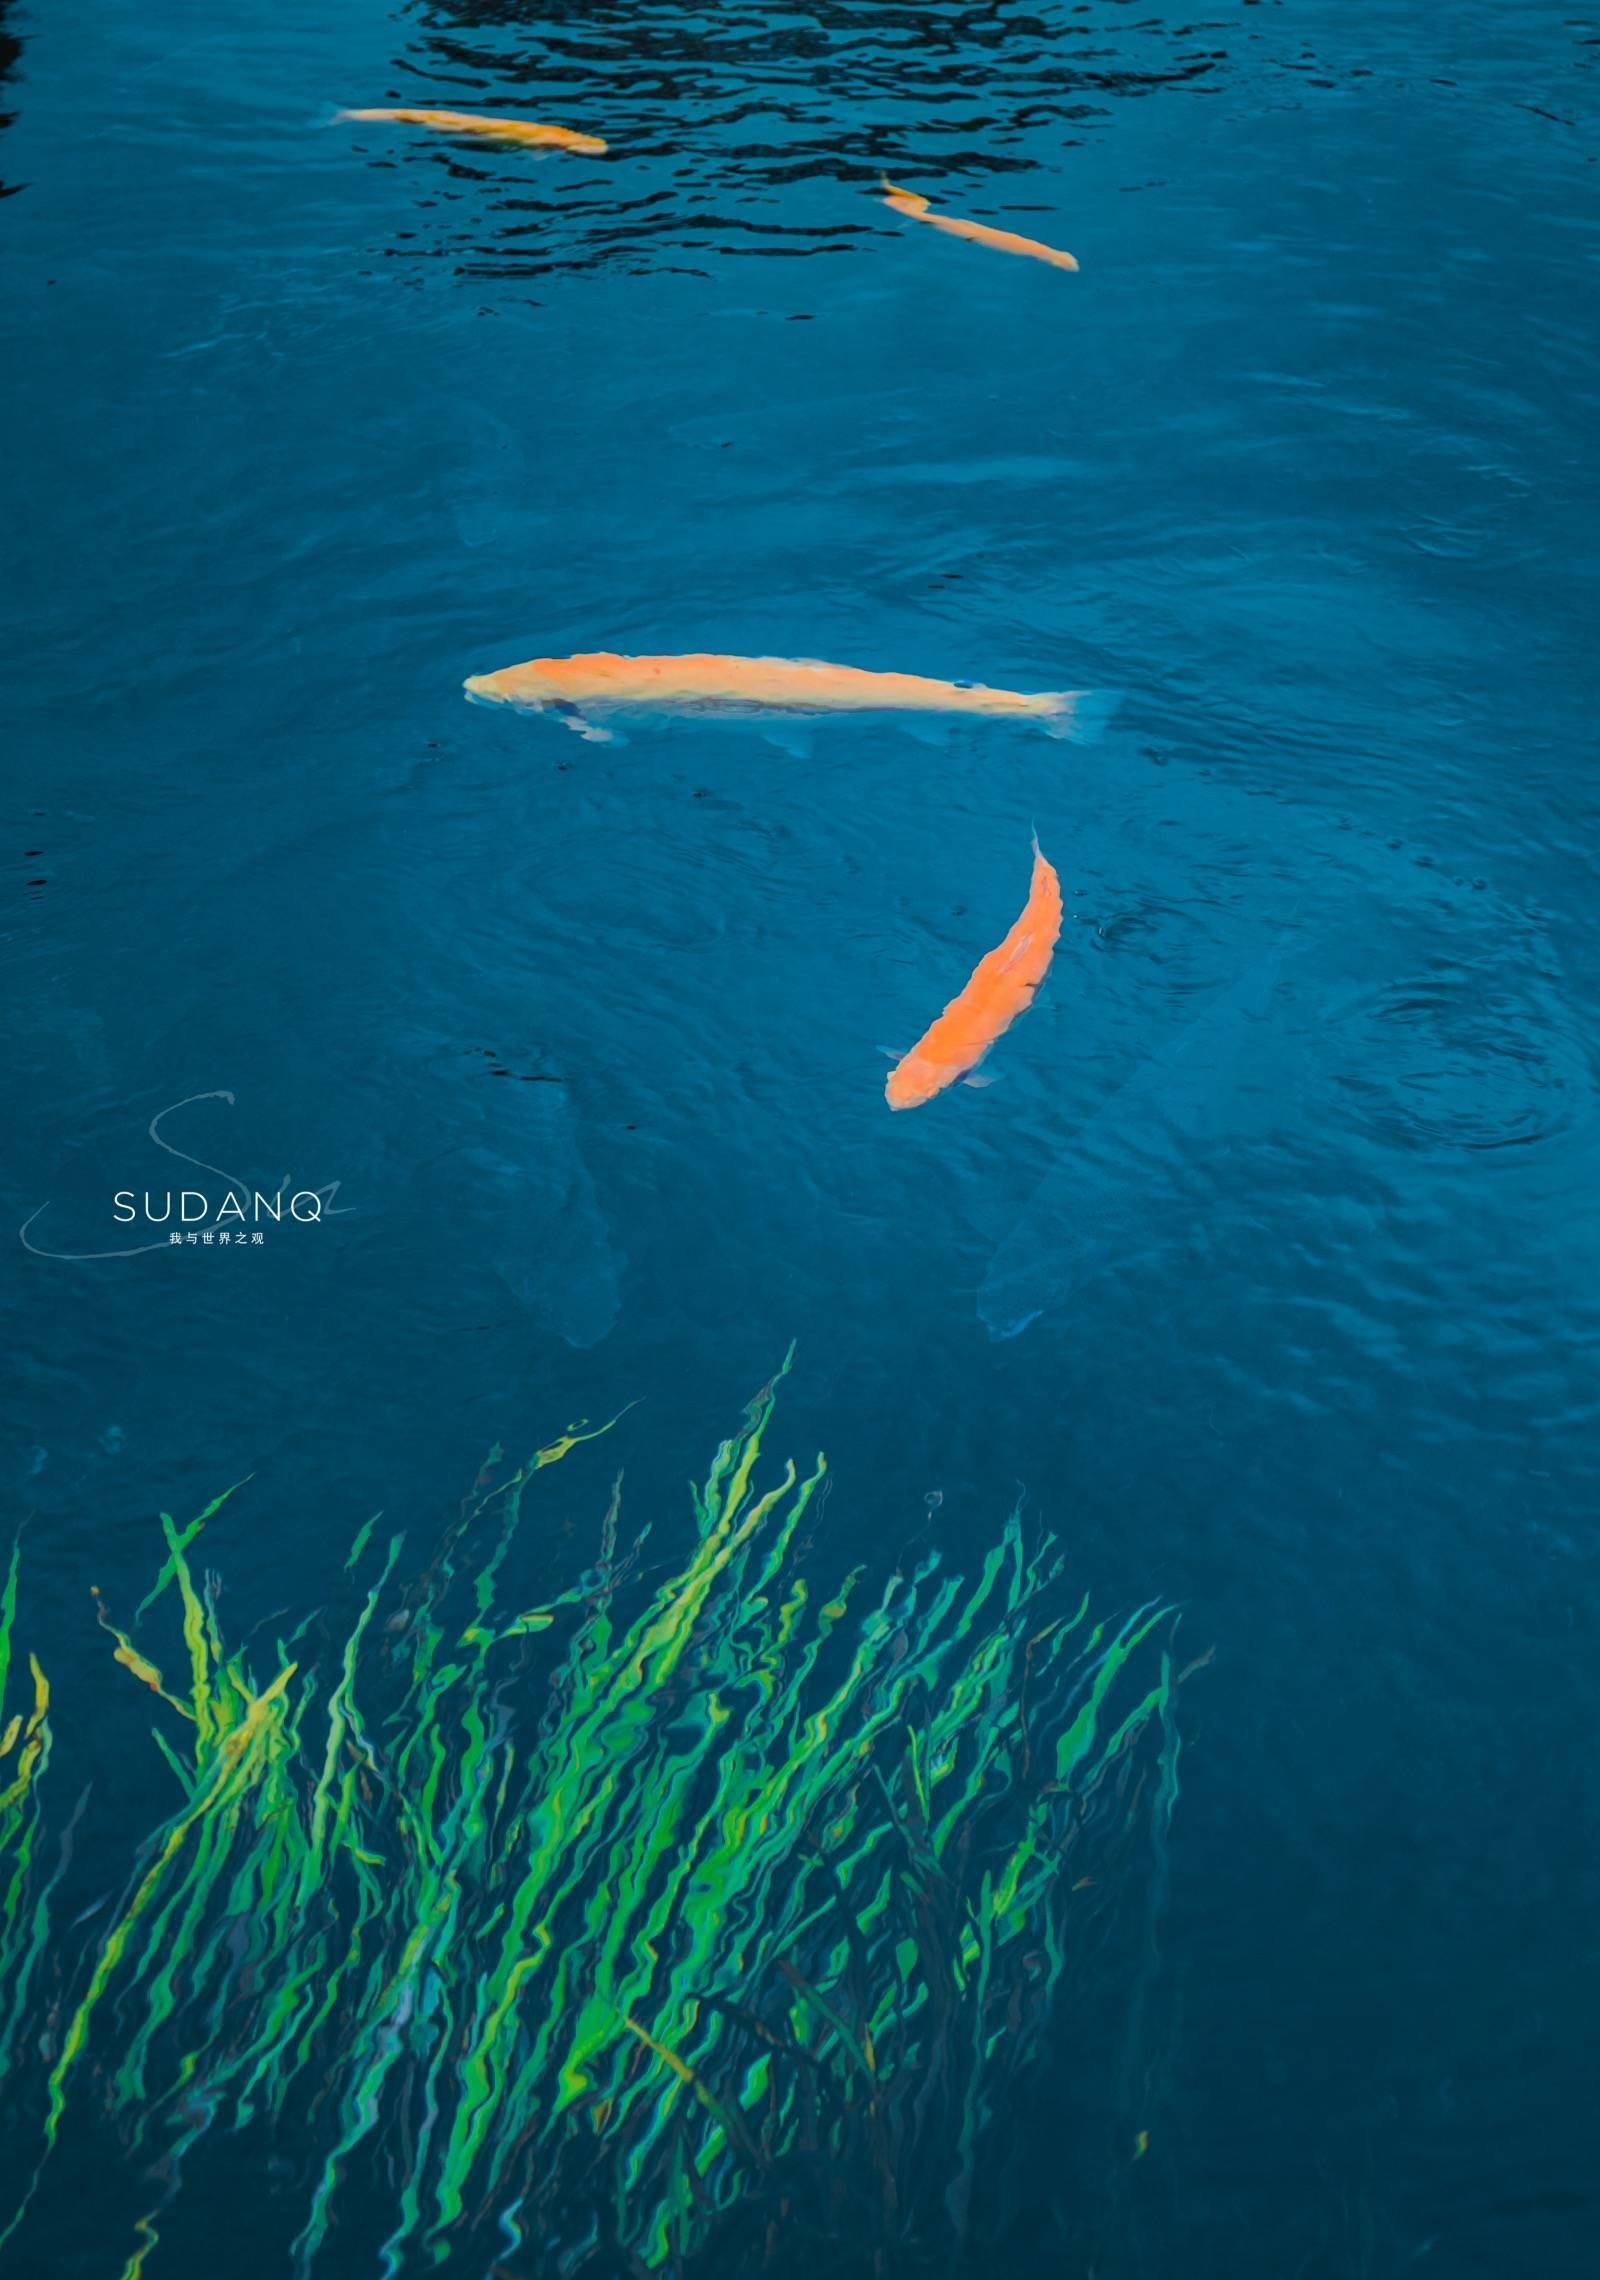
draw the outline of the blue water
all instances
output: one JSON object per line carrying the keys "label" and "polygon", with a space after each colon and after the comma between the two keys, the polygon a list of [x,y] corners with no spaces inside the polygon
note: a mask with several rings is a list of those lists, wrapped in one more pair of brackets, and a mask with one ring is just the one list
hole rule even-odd
{"label": "blue water", "polygon": [[[367,1511],[441,1512],[497,1437],[518,1448],[627,1401],[628,1494],[667,1515],[742,1400],[798,1339],[781,1438],[828,1451],[836,1483],[823,1534],[843,1565],[899,1543],[934,1488],[951,1547],[986,1544],[1020,1481],[1106,1605],[1170,1594],[1211,1666],[1184,1691],[1185,1755],[1146,2071],[1122,2113],[1069,2118],[1125,2152],[1100,2280],[1579,2273],[1591,2268],[1600,1852],[1596,1339],[1600,1324],[1595,583],[1597,19],[1564,0],[1056,6],[947,4],[212,7],[93,0],[4,10],[5,439],[8,1116],[7,1473],[73,1757],[142,1829],[101,1710],[114,1696],[84,1587],[132,1598],[152,1573],[152,1516],[257,1473],[214,1551],[240,1607],[314,1601]],[[1118,688],[1123,710],[1093,749],[976,721],[929,745],[882,721],[821,722],[802,756],[743,724],[641,723],[616,747],[462,702],[465,674],[581,649],[802,655],[1020,688]],[[891,1117],[882,1077],[1022,907],[1033,828],[1063,877],[1068,921],[1045,991],[991,1058],[1000,1082]],[[227,1252],[114,1220],[113,1191],[219,1190],[320,1191],[328,1216]],[[427,102],[553,118],[609,137],[606,158],[555,157],[328,122],[337,106]],[[1072,248],[1077,277],[950,242],[873,199],[880,168],[945,205]],[[587,1526],[593,1480],[556,1500]]]}

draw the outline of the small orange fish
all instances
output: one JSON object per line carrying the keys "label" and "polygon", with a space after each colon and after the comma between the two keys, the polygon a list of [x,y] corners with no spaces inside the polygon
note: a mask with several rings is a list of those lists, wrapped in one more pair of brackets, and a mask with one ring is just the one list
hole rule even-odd
{"label": "small orange fish", "polygon": [[558,126],[499,116],[464,114],[453,111],[421,108],[370,108],[341,110],[335,115],[339,121],[416,125],[447,134],[475,136],[535,148],[553,148],[581,154],[603,154],[609,146],[603,139]]}
{"label": "small orange fish", "polygon": [[885,202],[893,211],[926,223],[943,232],[1003,253],[1034,259],[1060,269],[1077,272],[1079,264],[1073,255],[1035,240],[979,222],[935,212],[925,196],[899,188],[881,176]]}
{"label": "small orange fish", "polygon": [[1039,721],[1050,735],[1084,741],[1097,733],[1115,700],[1088,692],[1021,692],[913,675],[865,670],[813,661],[709,655],[632,657],[603,652],[535,660],[466,679],[464,689],[472,701],[552,714],[592,741],[609,741],[611,734],[591,717],[612,712],[753,716],[821,716],[877,712],[907,715],[951,714]]}
{"label": "small orange fish", "polygon": [[1027,905],[1001,944],[982,959],[969,981],[917,1043],[891,1070],[884,1090],[891,1111],[919,1106],[953,1083],[969,1076],[990,1048],[1028,1006],[1049,968],[1062,925],[1062,897],[1057,874],[1033,839],[1033,868]]}

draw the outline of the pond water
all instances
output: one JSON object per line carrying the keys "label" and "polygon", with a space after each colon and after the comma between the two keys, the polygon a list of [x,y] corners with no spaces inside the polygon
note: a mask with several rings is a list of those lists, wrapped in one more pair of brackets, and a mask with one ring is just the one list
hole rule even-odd
{"label": "pond water", "polygon": [[[517,1451],[637,1401],[615,1434],[629,1495],[669,1533],[717,1438],[795,1340],[773,1445],[830,1458],[821,1550],[872,1567],[926,1525],[958,1565],[982,1554],[1023,1486],[1098,1606],[1170,1599],[1197,1656],[1137,2084],[1115,2113],[1049,2104],[1038,2159],[1071,2135],[1107,2192],[1099,2280],[1588,2271],[1592,2259],[1600,1468],[1594,596],[1598,18],[1561,5],[824,0],[242,8],[94,0],[4,9],[6,372],[8,959],[8,1470],[30,1637],[52,1673],[60,1758],[96,1787],[83,1897],[169,1802],[86,1592],[131,1611],[160,1564],[156,1522],[253,1473],[207,1542],[240,1608],[315,1605],[375,1507],[427,1532],[497,1440]],[[814,658],[1018,690],[1115,690],[1121,709],[1094,744],[1002,719],[637,719],[615,743],[463,700],[463,678],[535,656],[602,651]],[[1040,996],[967,1085],[894,1116],[883,1078],[1022,909],[1034,832],[1063,882],[1064,931]],[[253,1244],[172,1244],[143,1206],[224,1184],[318,1198]],[[563,121],[610,148],[549,154],[333,114],[419,103]],[[1072,250],[1077,274],[956,241],[884,206],[881,173],[950,210]],[[551,1562],[604,1505],[609,1455],[543,1512]]]}

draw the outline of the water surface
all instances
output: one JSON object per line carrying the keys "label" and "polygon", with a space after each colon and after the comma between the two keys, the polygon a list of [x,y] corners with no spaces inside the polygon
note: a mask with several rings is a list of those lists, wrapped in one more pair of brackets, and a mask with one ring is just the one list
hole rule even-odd
{"label": "water surface", "polygon": [[[1098,2271],[1236,2279],[1587,2270],[1596,2035],[1597,1187],[1593,602],[1597,23],[1564,4],[992,5],[213,7],[93,0],[71,14],[11,5],[0,29],[9,330],[3,471],[14,578],[6,680],[13,1087],[3,1180],[18,1244],[5,1282],[13,1507],[33,1510],[30,1589],[63,1702],[112,1698],[84,1586],[133,1602],[152,1568],[151,1516],[258,1473],[216,1553],[242,1606],[314,1595],[368,1510],[439,1511],[496,1438],[518,1447],[630,1399],[629,1492],[668,1511],[738,1403],[798,1338],[785,1436],[831,1455],[830,1541],[869,1561],[938,1507],[952,1550],[987,1544],[1020,1479],[1108,1604],[1169,1593],[1216,1661],[1188,1691],[1159,2033],[1127,2112],[1052,2115],[1117,2190]],[[615,749],[461,702],[466,673],[585,648],[804,655],[1026,688],[1118,687],[1124,710],[1093,751],[974,721],[929,746],[879,722],[825,722],[799,759],[740,726],[644,725]],[[1017,913],[1033,827],[1063,876],[1069,917],[1046,991],[993,1057],[1001,1083],[890,1117],[879,1047],[909,1044]],[[323,1190],[337,1215],[250,1248],[59,1260],[129,1244],[108,1197],[206,1179],[149,1139],[259,1186]],[[606,135],[605,158],[556,158],[328,121],[338,105],[516,108]],[[871,195],[880,170],[956,210],[1072,248],[1079,276],[989,256],[898,220]],[[1020,1229],[1046,1301],[1019,1335],[992,1339],[979,1296]],[[1229,993],[1282,951],[1274,1022],[1229,1042]],[[62,1749],[141,1828],[110,1737],[78,1728]]]}

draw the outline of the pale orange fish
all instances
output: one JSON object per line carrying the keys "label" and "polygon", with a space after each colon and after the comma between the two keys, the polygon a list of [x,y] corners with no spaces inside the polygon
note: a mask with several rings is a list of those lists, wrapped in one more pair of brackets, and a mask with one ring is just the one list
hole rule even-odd
{"label": "pale orange fish", "polygon": [[466,679],[463,687],[472,701],[552,714],[589,739],[608,741],[611,735],[594,717],[611,713],[761,716],[827,716],[878,712],[914,718],[948,714],[1040,722],[1050,735],[1083,741],[1099,731],[1115,700],[1092,692],[1021,692],[901,673],[878,672],[814,661],[699,654],[637,658],[602,652],[559,658],[546,657]]}
{"label": "pale orange fish", "polygon": [[1027,904],[1001,944],[982,959],[965,987],[889,1074],[885,1090],[889,1108],[897,1111],[921,1105],[952,1084],[970,1076],[989,1049],[1029,1005],[1049,969],[1062,924],[1062,896],[1057,874],[1034,839],[1032,876]]}
{"label": "pale orange fish", "polygon": [[945,233],[1000,252],[1034,259],[1060,269],[1077,272],[1079,264],[1073,255],[1024,236],[986,224],[933,211],[926,196],[902,189],[881,177],[885,203],[895,212],[924,222]]}
{"label": "pale orange fish", "polygon": [[512,143],[526,147],[560,149],[579,154],[602,154],[609,148],[603,139],[563,127],[501,116],[465,114],[447,110],[420,108],[370,108],[340,110],[335,116],[342,121],[413,125],[452,135],[468,135]]}

